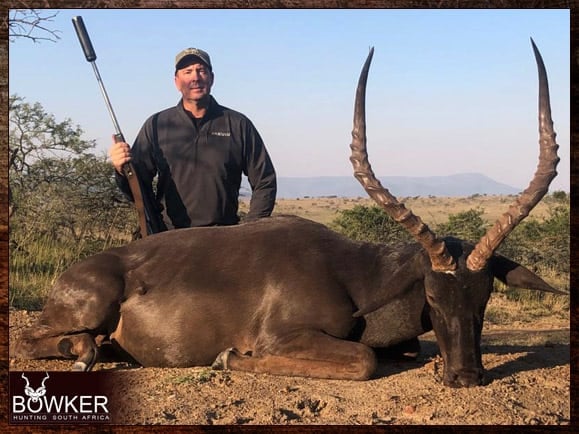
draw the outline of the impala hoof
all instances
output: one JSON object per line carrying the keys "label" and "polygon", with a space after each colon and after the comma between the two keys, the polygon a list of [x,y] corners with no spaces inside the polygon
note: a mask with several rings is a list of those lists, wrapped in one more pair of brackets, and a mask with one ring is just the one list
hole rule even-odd
{"label": "impala hoof", "polygon": [[212,369],[217,370],[224,370],[228,369],[228,360],[231,353],[234,352],[234,348],[230,347],[219,354],[211,366]]}
{"label": "impala hoof", "polygon": [[79,361],[78,361],[73,364],[72,371],[79,372],[84,372],[88,370],[88,366],[86,363]]}

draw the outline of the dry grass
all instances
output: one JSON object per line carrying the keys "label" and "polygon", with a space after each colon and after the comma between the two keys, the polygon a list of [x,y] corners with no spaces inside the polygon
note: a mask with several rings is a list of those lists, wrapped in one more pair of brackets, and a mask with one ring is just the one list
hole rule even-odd
{"label": "dry grass", "polygon": [[[446,222],[450,214],[455,214],[472,209],[480,208],[484,210],[484,217],[492,224],[515,200],[515,196],[483,195],[477,195],[469,197],[425,197],[403,198],[398,199],[417,215],[421,217],[425,223],[431,226]],[[294,199],[277,199],[274,214],[288,214],[301,216],[325,224],[331,223],[337,215],[339,211],[352,208],[357,205],[371,206],[375,204],[370,198],[347,198],[331,197],[309,198]],[[531,216],[541,218],[547,215],[550,204],[548,200],[544,200],[531,212]],[[240,210],[247,212],[248,208],[248,201],[246,200],[240,203]]]}
{"label": "dry grass", "polygon": [[569,301],[569,296],[564,296],[552,294],[544,294],[541,300],[529,300],[528,297],[524,303],[513,301],[504,293],[495,291],[493,292],[485,313],[485,329],[491,329],[497,326],[511,326],[515,328],[525,328],[532,327],[538,329],[563,328],[569,327],[570,318]]}

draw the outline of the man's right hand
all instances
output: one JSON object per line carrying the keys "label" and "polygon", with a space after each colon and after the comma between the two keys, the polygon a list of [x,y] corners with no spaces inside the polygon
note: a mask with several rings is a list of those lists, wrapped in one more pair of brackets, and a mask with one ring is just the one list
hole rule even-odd
{"label": "man's right hand", "polygon": [[124,142],[114,142],[109,149],[108,154],[115,169],[119,174],[122,174],[122,166],[131,160],[130,149],[129,145]]}

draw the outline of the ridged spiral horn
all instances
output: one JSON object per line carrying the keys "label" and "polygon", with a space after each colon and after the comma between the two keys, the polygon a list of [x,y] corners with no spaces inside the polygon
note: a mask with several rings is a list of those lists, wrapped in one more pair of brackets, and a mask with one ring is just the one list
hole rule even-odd
{"label": "ridged spiral horn", "polygon": [[360,74],[356,93],[351,147],[352,153],[350,159],[354,169],[354,175],[368,194],[377,204],[383,208],[388,215],[401,225],[421,244],[428,254],[434,271],[452,273],[457,266],[453,258],[449,253],[443,240],[439,239],[419,217],[415,215],[394,197],[380,182],[375,176],[368,160],[367,148],[365,108],[366,84],[370,65],[374,51],[372,47]]}
{"label": "ridged spiral horn", "polygon": [[479,241],[467,259],[467,268],[472,271],[477,271],[483,269],[492,255],[508,235],[531,211],[547,192],[551,182],[557,174],[556,169],[559,159],[557,152],[558,146],[555,140],[556,134],[553,128],[547,74],[541,55],[532,38],[531,42],[538,69],[539,87],[539,162],[534,176],[529,185],[509,208],[496,222]]}

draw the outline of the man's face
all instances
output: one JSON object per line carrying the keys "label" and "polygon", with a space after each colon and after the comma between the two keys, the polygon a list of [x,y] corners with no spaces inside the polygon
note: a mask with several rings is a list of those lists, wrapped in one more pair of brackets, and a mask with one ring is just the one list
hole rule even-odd
{"label": "man's face", "polygon": [[175,77],[175,84],[177,88],[182,94],[184,100],[197,102],[208,97],[213,83],[213,74],[205,64],[201,63],[193,63],[177,71]]}

